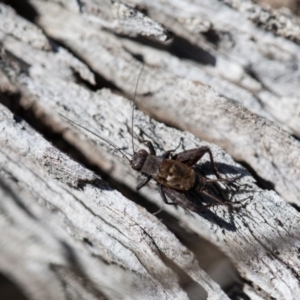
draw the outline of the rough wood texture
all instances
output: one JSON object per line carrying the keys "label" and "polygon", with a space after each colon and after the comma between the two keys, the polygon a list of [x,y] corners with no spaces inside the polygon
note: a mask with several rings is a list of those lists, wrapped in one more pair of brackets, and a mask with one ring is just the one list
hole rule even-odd
{"label": "rough wood texture", "polygon": [[[152,140],[160,153],[164,150],[176,148],[180,140],[185,140],[177,151],[207,145],[211,148],[219,169],[227,178],[241,174],[232,201],[244,201],[239,210],[230,211],[225,207],[216,207],[201,213],[186,213],[183,209],[165,205],[163,219],[169,229],[156,217],[140,207],[146,199],[160,206],[162,202],[154,184],[141,190],[142,201],[136,204],[115,191],[96,174],[75,162],[49,143],[18,117],[1,105],[0,114],[1,196],[1,220],[0,270],[17,282],[31,299],[189,299],[225,299],[237,297],[226,293],[198,265],[199,257],[182,244],[187,237],[201,236],[223,251],[233,262],[241,277],[241,283],[237,293],[251,299],[297,299],[300,292],[299,229],[300,214],[288,202],[299,203],[300,170],[300,142],[290,135],[300,136],[299,117],[299,49],[298,42],[299,20],[294,16],[261,7],[249,1],[129,1],[124,3],[105,1],[52,1],[30,0],[30,5],[37,11],[36,24],[29,23],[6,5],[0,5],[0,38],[3,49],[0,74],[1,100],[10,110],[24,118],[59,146],[64,141],[84,158],[82,162],[95,168],[121,188],[133,191],[137,183],[137,174],[119,154],[93,136],[73,125],[68,124],[58,113],[66,116],[109,139],[131,154],[131,103],[103,86],[118,88],[120,93],[132,97],[141,64],[135,57],[142,56],[145,62],[136,98],[139,107],[159,120],[191,132],[203,139],[223,147],[236,158],[250,166],[254,173],[274,187],[274,191],[264,190],[257,186],[250,174],[219,147],[199,140],[191,134],[165,126],[136,111],[133,142],[138,145],[138,137]],[[198,168],[209,174],[208,160],[203,158]],[[155,38],[141,42],[127,38],[141,35]],[[166,45],[160,44],[171,36],[169,30],[175,34],[174,41]],[[179,220],[175,227],[167,217]],[[53,138],[53,131],[64,134]],[[182,238],[180,242],[170,230]],[[133,9],[136,4],[141,11]]]}

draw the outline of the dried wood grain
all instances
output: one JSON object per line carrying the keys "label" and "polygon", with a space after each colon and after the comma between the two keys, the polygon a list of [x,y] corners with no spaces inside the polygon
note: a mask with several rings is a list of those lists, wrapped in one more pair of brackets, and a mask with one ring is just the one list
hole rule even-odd
{"label": "dried wood grain", "polygon": [[[51,1],[29,0],[38,13],[37,25],[29,23],[16,14],[7,6],[1,5],[1,42],[5,52],[2,56],[0,84],[5,104],[14,111],[14,103],[35,113],[38,120],[53,130],[63,133],[64,139],[71,144],[92,164],[116,181],[133,190],[137,184],[136,175],[121,156],[92,136],[65,121],[59,112],[107,138],[130,153],[131,104],[124,98],[107,89],[93,90],[93,86],[99,87],[99,75],[125,95],[132,96],[141,65],[134,57],[141,55],[146,63],[140,82],[136,99],[139,107],[157,119],[189,131],[203,139],[217,144],[251,167],[263,180],[270,182],[281,197],[273,191],[263,190],[257,186],[251,175],[219,147],[197,139],[191,134],[170,128],[149,118],[137,110],[134,129],[136,146],[140,137],[152,140],[160,153],[176,147],[182,137],[184,142],[179,150],[208,145],[212,150],[220,171],[228,177],[242,174],[234,200],[246,199],[241,210],[231,212],[225,207],[219,207],[197,214],[166,206],[162,207],[168,215],[177,219],[185,235],[197,234],[218,247],[231,259],[245,282],[241,291],[252,299],[272,297],[279,299],[294,299],[299,293],[299,214],[288,202],[299,203],[299,142],[290,135],[299,135],[298,73],[299,49],[295,35],[298,20],[292,17],[294,33],[287,34],[289,27],[282,24],[281,30],[272,31],[268,24],[257,27],[257,21],[267,12],[251,2],[204,1],[194,2],[184,1],[175,3],[155,1],[131,2],[148,12],[148,17],[124,3],[103,1],[102,11],[97,11],[100,2],[82,1],[60,2],[63,7]],[[9,204],[14,197],[7,190],[16,190],[20,201],[24,201],[31,213],[40,212],[39,218],[48,225],[46,233],[31,233],[31,227],[38,228],[27,220],[23,209],[20,213],[28,226],[18,235],[19,227],[10,227],[17,237],[1,247],[7,258],[0,265],[35,299],[41,296],[27,285],[37,280],[36,287],[42,288],[54,272],[45,272],[44,282],[34,273],[26,278],[28,257],[26,251],[18,262],[22,267],[19,273],[7,263],[17,255],[13,251],[25,235],[36,234],[37,254],[46,251],[40,239],[58,231],[60,237],[50,238],[55,259],[44,258],[40,265],[44,269],[58,259],[65,270],[60,272],[54,284],[58,294],[48,293],[49,299],[72,293],[79,299],[82,294],[88,299],[92,297],[140,297],[142,289],[146,299],[184,299],[188,290],[179,286],[175,273],[167,267],[164,257],[175,265],[206,291],[209,299],[227,299],[226,294],[199,268],[196,258],[152,215],[108,187],[99,176],[79,165],[51,146],[22,121],[18,124],[6,109],[2,107],[1,134],[2,171],[6,178],[2,190]],[[152,36],[158,40],[170,38],[169,29],[175,33],[175,41],[168,46],[145,44],[115,34]],[[71,276],[73,265],[67,260],[60,243],[62,238],[75,254],[85,275],[76,273],[76,280]],[[156,187],[151,185],[140,193],[143,198],[162,206]],[[16,206],[7,206],[1,222],[17,218],[19,212]],[[191,53],[178,54],[178,46],[186,46]],[[104,260],[107,277],[98,279]],[[256,8],[256,20],[244,7]],[[89,289],[81,279],[97,284]],[[67,282],[68,290],[60,291],[62,281]],[[205,170],[207,160],[203,159],[198,167]],[[277,18],[282,18],[279,12],[269,10]],[[116,273],[120,284],[112,284]],[[23,247],[30,250],[30,241]],[[80,291],[74,285],[79,281]],[[49,41],[47,36],[59,42]]]}

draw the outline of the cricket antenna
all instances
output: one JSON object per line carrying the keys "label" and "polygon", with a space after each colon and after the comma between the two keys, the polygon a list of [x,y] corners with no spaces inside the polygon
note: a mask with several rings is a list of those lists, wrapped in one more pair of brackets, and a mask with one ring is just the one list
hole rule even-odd
{"label": "cricket antenna", "polygon": [[134,98],[133,96],[132,112],[131,128],[132,144],[132,150],[134,154],[135,152],[135,151],[133,139],[133,134],[134,116],[135,104],[135,100],[138,86],[141,75],[143,71],[144,65],[143,63],[142,66],[142,67],[138,77],[137,82],[135,87]]}
{"label": "cricket antenna", "polygon": [[122,154],[124,158],[126,158],[131,164],[131,161],[125,153],[113,143],[97,134],[85,127],[77,123],[70,119],[59,113],[60,117],[61,116],[70,122],[83,129],[89,132],[97,137],[111,146]]}

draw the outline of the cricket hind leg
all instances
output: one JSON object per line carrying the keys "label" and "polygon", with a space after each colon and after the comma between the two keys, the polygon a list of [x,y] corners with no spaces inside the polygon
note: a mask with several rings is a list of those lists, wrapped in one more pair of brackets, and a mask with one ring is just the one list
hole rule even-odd
{"label": "cricket hind leg", "polygon": [[208,179],[207,178],[206,183],[216,183],[220,182],[227,183],[232,183],[241,178],[242,176],[243,175],[239,175],[237,176],[236,176],[232,178],[225,178],[221,177],[223,178],[212,179]]}
{"label": "cricket hind leg", "polygon": [[[244,198],[239,200],[235,199],[235,196],[241,194],[245,193],[245,191],[241,191],[239,190],[239,186],[234,186],[234,184],[230,185],[231,186],[224,185],[224,187],[223,187],[218,184],[218,180],[215,180],[215,185],[213,181],[213,183],[209,185],[209,193],[222,200],[223,203],[227,204],[233,208],[241,208],[248,199],[249,201],[249,197]],[[241,176],[237,177],[240,178]],[[232,183],[231,180],[230,183]],[[232,188],[235,187],[235,189]]]}
{"label": "cricket hind leg", "polygon": [[163,186],[161,187],[167,196],[167,197],[173,201],[175,205],[177,205],[181,207],[188,213],[194,212],[199,213],[201,213],[205,211],[209,208],[222,205],[231,208],[233,203],[229,201],[223,201],[217,198],[209,193],[205,191],[201,192],[200,194],[201,194],[209,198],[213,201],[212,203],[204,204],[203,205],[202,201],[199,203],[199,192],[193,195],[194,194],[186,194],[170,188]]}
{"label": "cricket hind leg", "polygon": [[200,209],[199,207],[199,212],[203,212],[210,208],[215,206],[219,206],[221,204],[217,203],[210,203],[208,204],[202,205]]}
{"label": "cricket hind leg", "polygon": [[177,154],[173,156],[173,160],[174,159],[191,167],[195,165],[206,153],[208,153],[210,158],[210,163],[213,171],[217,178],[216,180],[210,179],[207,180],[208,183],[217,182],[231,183],[242,177],[242,175],[239,175],[235,177],[229,179],[227,178],[223,178],[218,170],[211,151],[209,147],[205,146],[202,147],[184,151]]}
{"label": "cricket hind leg", "polygon": [[227,199],[228,200],[222,200],[218,198],[210,193],[206,191],[201,191],[200,194],[204,195],[214,201],[213,203],[205,204],[207,205],[202,205],[204,210],[214,206],[220,206],[220,205],[225,206],[232,212],[233,210],[237,210],[242,207],[241,206],[237,206],[236,208],[235,204],[240,204],[246,199],[244,199],[241,201],[231,201]]}
{"label": "cricket hind leg", "polygon": [[211,199],[215,202],[216,205],[222,205],[229,206],[233,203],[229,201],[224,200],[226,201],[221,200],[215,196],[208,192],[203,190],[203,191],[200,192],[200,194],[204,195]]}
{"label": "cricket hind leg", "polygon": [[223,179],[219,172],[217,168],[211,151],[209,147],[205,146],[202,147],[184,151],[177,154],[173,157],[174,159],[191,167],[194,165],[207,153],[209,154],[211,166],[217,178],[222,179]]}

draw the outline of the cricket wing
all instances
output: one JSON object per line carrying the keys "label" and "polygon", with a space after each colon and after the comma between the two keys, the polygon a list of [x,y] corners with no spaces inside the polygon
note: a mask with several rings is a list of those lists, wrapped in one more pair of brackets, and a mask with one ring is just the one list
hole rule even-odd
{"label": "cricket wing", "polygon": [[165,194],[173,203],[182,207],[182,208],[197,212],[199,211],[199,207],[188,198],[188,193],[187,193],[180,191],[164,186],[162,186],[162,189]]}

